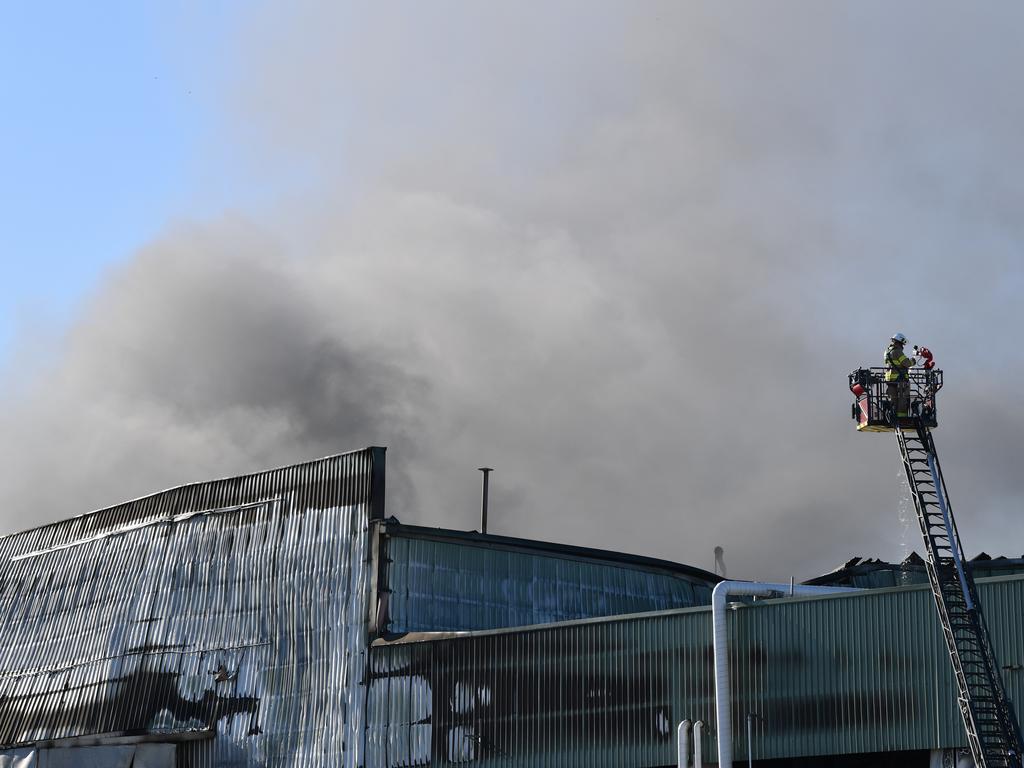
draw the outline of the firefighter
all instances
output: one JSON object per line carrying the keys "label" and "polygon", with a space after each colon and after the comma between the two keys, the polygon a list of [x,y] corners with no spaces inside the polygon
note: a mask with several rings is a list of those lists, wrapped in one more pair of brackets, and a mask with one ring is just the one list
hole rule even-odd
{"label": "firefighter", "polygon": [[903,333],[897,333],[892,336],[884,355],[885,373],[885,380],[887,384],[887,394],[897,417],[905,417],[909,415],[910,394],[909,377],[909,369],[917,363],[916,358],[908,358],[903,351],[907,340]]}

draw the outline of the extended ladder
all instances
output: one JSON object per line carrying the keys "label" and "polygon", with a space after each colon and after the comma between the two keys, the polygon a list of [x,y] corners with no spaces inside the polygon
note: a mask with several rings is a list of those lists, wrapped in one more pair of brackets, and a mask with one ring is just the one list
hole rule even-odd
{"label": "extended ladder", "polygon": [[990,644],[972,576],[964,557],[930,430],[918,419],[916,428],[897,425],[895,429],[927,552],[927,572],[958,688],[958,702],[974,761],[978,768],[1021,768],[1022,749],[1015,718],[1006,696]]}

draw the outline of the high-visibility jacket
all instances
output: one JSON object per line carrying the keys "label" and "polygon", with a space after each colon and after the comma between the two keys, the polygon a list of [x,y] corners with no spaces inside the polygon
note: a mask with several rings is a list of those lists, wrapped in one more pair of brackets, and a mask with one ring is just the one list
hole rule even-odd
{"label": "high-visibility jacket", "polygon": [[909,358],[904,354],[902,345],[891,343],[885,351],[884,362],[886,368],[885,375],[885,381],[889,382],[905,380],[909,379],[907,371],[911,367],[916,363],[915,359]]}

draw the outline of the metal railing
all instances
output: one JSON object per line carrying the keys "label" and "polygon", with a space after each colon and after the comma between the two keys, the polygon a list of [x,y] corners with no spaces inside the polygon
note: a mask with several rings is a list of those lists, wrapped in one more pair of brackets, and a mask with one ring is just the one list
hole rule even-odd
{"label": "metal railing", "polygon": [[883,367],[858,368],[849,374],[849,388],[858,399],[851,410],[854,420],[861,421],[863,414],[869,424],[895,424],[897,409],[894,399],[899,397],[899,388],[905,387],[902,394],[906,399],[908,416],[915,418],[922,417],[927,427],[935,427],[937,423],[936,395],[943,385],[943,373],[938,369],[913,368],[908,370],[902,382],[886,382],[885,377],[887,369]]}

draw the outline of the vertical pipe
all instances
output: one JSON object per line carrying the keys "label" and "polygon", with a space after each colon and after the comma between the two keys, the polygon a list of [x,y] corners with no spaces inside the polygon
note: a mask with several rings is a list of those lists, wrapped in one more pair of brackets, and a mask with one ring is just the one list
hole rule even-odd
{"label": "vertical pipe", "polygon": [[677,731],[677,744],[678,760],[677,762],[678,768],[690,768],[689,757],[689,731],[691,723],[690,719],[685,719],[679,723]]}
{"label": "vertical pipe", "polygon": [[[752,768],[752,726],[753,718],[755,717],[753,713],[748,713],[747,718],[747,736],[748,758],[748,768]],[[792,587],[792,578],[791,580],[791,589]]]}
{"label": "vertical pipe", "polygon": [[703,721],[699,720],[693,725],[694,747],[694,768],[703,768],[702,761],[702,739]]}
{"label": "vertical pipe", "polygon": [[[718,762],[719,768],[733,768],[731,721],[732,706],[728,656],[728,639],[726,609],[727,597],[740,595],[765,598],[776,597],[785,597],[791,592],[794,597],[813,596],[834,593],[860,591],[853,588],[812,586],[789,584],[729,581],[721,581],[712,590],[712,630],[714,650],[715,688]],[[698,740],[696,724],[694,730],[695,746]]]}
{"label": "vertical pipe", "polygon": [[493,468],[485,467],[481,467],[477,469],[483,473],[481,509],[481,533],[486,534],[487,530],[488,504],[489,488],[489,475]]}

